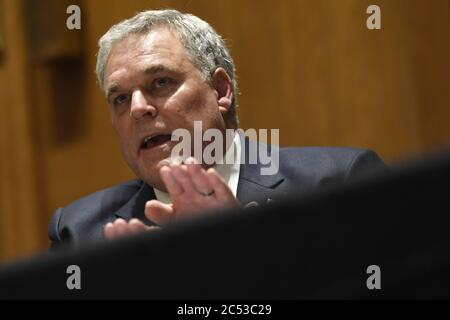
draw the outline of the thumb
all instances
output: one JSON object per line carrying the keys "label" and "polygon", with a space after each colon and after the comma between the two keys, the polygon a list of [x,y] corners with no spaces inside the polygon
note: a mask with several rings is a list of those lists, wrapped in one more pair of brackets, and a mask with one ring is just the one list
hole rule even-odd
{"label": "thumb", "polygon": [[152,221],[158,225],[163,226],[167,225],[174,217],[174,210],[172,205],[165,204],[159,201],[155,200],[151,200],[146,203],[145,210],[145,216],[151,221]]}

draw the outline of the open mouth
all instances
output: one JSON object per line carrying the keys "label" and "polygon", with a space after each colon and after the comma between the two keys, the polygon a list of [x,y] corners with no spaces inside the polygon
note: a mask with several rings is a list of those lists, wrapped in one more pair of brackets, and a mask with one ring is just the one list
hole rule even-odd
{"label": "open mouth", "polygon": [[151,149],[158,146],[163,144],[169,141],[171,141],[171,135],[169,134],[160,134],[162,135],[157,135],[144,139],[144,140],[141,146],[141,149]]}

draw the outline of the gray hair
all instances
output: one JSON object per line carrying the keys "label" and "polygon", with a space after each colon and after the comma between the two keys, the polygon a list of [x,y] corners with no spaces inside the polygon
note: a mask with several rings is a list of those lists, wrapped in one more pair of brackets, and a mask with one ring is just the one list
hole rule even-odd
{"label": "gray hair", "polygon": [[175,32],[187,50],[193,63],[200,71],[207,82],[211,84],[212,76],[216,69],[220,67],[224,68],[232,81],[233,100],[230,112],[230,116],[237,121],[237,116],[236,112],[237,102],[236,96],[237,90],[237,85],[234,62],[221,36],[206,22],[191,14],[185,14],[175,10],[148,10],[140,13],[111,27],[99,40],[99,49],[97,56],[96,72],[99,85],[104,89],[104,76],[106,63],[109,55],[114,45],[119,41],[133,34],[144,34],[149,32],[154,26],[164,26],[169,28]]}

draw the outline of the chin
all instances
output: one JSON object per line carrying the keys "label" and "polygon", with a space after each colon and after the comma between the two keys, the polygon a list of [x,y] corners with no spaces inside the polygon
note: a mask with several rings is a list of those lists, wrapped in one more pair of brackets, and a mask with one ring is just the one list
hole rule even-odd
{"label": "chin", "polygon": [[163,167],[170,164],[170,160],[168,157],[167,159],[163,159],[156,163],[152,163],[151,165],[147,164],[148,165],[143,165],[139,168],[136,170],[137,176],[147,184],[160,190],[164,190],[165,188],[159,176],[159,170]]}
{"label": "chin", "polygon": [[145,182],[148,185],[152,187],[162,190],[163,184],[159,177],[159,174],[155,175],[156,174],[150,174],[146,173],[148,174],[143,174],[138,177]]}

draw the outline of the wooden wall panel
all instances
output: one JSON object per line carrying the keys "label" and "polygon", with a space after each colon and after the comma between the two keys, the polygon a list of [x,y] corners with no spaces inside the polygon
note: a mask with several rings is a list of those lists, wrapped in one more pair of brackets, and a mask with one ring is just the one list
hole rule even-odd
{"label": "wooden wall panel", "polygon": [[[123,161],[110,123],[108,110],[102,93],[95,83],[95,56],[98,38],[113,24],[144,9],[171,8],[191,12],[209,21],[228,42],[236,62],[240,88],[239,109],[242,128],[280,128],[281,144],[285,146],[302,145],[349,145],[375,149],[390,163],[449,143],[450,127],[447,123],[450,116],[450,9],[448,0],[288,0],[284,1],[260,0],[126,0],[111,0],[79,1],[82,11],[82,29],[74,39],[81,39],[82,54],[76,59],[61,59],[50,63],[30,62],[32,52],[27,52],[27,46],[11,39],[26,39],[21,27],[19,1],[3,0],[17,15],[6,21],[5,44],[20,54],[0,63],[0,95],[7,98],[0,101],[1,114],[0,143],[1,196],[0,213],[0,258],[15,256],[47,246],[45,225],[53,211],[83,195],[133,177]],[[377,3],[382,9],[382,30],[369,31],[366,27],[366,7]],[[31,194],[30,212],[18,214],[17,199],[19,193]],[[22,144],[28,148],[18,148]]]}
{"label": "wooden wall panel", "polygon": [[4,23],[4,55],[0,65],[0,178],[0,192],[1,196],[0,213],[0,259],[10,259],[21,255],[30,254],[42,247],[40,235],[43,231],[43,223],[39,220],[44,217],[38,199],[36,172],[40,169],[36,166],[35,159],[36,151],[32,132],[33,124],[33,114],[30,108],[29,91],[27,73],[28,73],[25,44],[20,11],[20,1],[4,0],[2,4],[3,11],[1,12]]}
{"label": "wooden wall panel", "polygon": [[101,30],[94,31],[98,37],[114,22],[146,8],[170,7],[191,12],[205,18],[228,40],[237,64],[240,84],[240,117],[242,127],[280,128],[282,145],[349,145],[374,148],[387,160],[401,159],[429,148],[447,143],[450,137],[443,114],[449,115],[450,90],[446,90],[450,81],[449,62],[449,17],[448,0],[376,1],[382,10],[382,30],[372,31],[366,28],[366,9],[373,1],[338,0],[304,1],[201,1],[189,1],[128,1],[125,5],[116,0],[111,6],[99,0],[88,4],[91,12],[105,11],[104,21],[96,21]]}

